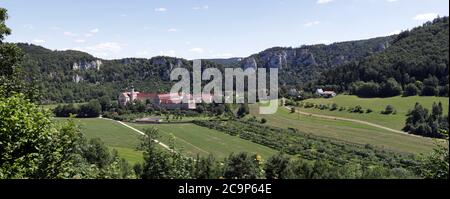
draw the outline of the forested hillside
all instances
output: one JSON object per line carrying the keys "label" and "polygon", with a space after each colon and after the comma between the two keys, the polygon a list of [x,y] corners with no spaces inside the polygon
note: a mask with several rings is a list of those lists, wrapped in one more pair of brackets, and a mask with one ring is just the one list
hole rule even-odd
{"label": "forested hillside", "polygon": [[[168,57],[156,57],[149,59],[128,58],[117,60],[102,60],[83,52],[75,51],[54,51],[30,44],[17,44],[27,54],[21,65],[30,78],[34,79],[43,90],[42,102],[46,103],[86,101],[103,96],[116,97],[120,91],[132,86],[141,91],[168,91],[171,85],[169,77],[171,70],[176,67],[191,68],[192,62],[188,60]],[[389,46],[390,37],[340,43],[328,45],[303,46],[299,48],[273,48],[251,56],[247,59],[209,60],[203,60],[203,68],[213,67],[221,69],[225,66],[230,67],[260,67],[271,68],[276,67],[280,69],[280,84],[286,84],[294,86],[305,81],[315,79],[323,70],[364,57],[373,53],[382,51]]]}
{"label": "forested hillside", "polygon": [[[30,79],[32,78],[42,90],[42,103],[69,102],[81,102],[105,96],[115,99],[120,92],[133,86],[140,91],[148,91],[156,92],[169,90],[171,86],[170,79],[170,71],[174,68],[179,67],[192,68],[192,62],[188,60],[168,57],[155,57],[151,59],[145,59],[129,58],[117,60],[104,60],[96,58],[86,53],[77,51],[52,51],[39,46],[28,44],[17,44],[26,54],[22,63],[21,67]],[[204,60],[203,67],[212,67],[221,68],[221,66]]]}
{"label": "forested hillside", "polygon": [[360,96],[367,97],[387,97],[397,95],[404,89],[406,95],[413,95],[418,94],[430,96],[438,95],[443,96],[448,96],[449,80],[449,22],[448,17],[435,19],[433,22],[427,22],[423,26],[415,28],[409,31],[404,31],[396,37],[391,46],[384,51],[330,70],[324,73],[317,81],[317,85],[326,85],[338,91],[349,91]]}
{"label": "forested hillside", "polygon": [[306,45],[296,48],[274,47],[253,55],[238,62],[235,60],[229,60],[226,62],[222,60],[216,61],[232,67],[253,68],[279,68],[280,84],[283,85],[295,86],[311,80],[315,80],[324,70],[331,68],[353,61],[358,60],[369,55],[382,51],[389,47],[390,43],[394,37],[390,36],[357,41],[352,41],[336,43],[329,45],[319,44],[321,45]]}
{"label": "forested hillside", "polygon": [[[299,87],[311,92],[318,87],[324,87],[341,92],[348,91],[363,97],[390,96],[400,95],[404,90],[406,95],[435,95],[448,96],[448,16],[427,23],[410,31],[405,31],[398,35],[365,40],[336,43],[329,45],[322,45],[302,46],[298,48],[289,48],[275,47],[253,55],[247,58],[219,59],[203,60],[203,68],[214,67],[222,69],[223,67],[262,68],[280,68],[279,84],[288,87]],[[171,70],[176,67],[190,68],[193,62],[183,59],[168,57],[156,57],[149,59],[128,58],[117,60],[104,60],[96,58],[86,53],[77,51],[52,51],[39,46],[27,44],[17,44],[26,54],[21,65],[30,80],[34,80],[44,94],[42,98],[42,103],[69,102],[80,102],[104,96],[108,96],[113,99],[117,97],[119,92],[132,86],[141,91],[169,91],[171,84],[169,77]]]}

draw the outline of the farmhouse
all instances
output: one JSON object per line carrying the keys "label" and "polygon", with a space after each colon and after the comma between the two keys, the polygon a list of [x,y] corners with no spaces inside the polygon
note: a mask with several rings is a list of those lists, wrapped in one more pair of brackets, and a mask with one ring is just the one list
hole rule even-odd
{"label": "farmhouse", "polygon": [[[158,106],[162,108],[171,110],[178,109],[185,109],[183,110],[192,109],[196,109],[196,103],[212,103],[213,99],[213,96],[208,94],[204,94],[200,96],[193,96],[189,94],[177,93],[161,93],[163,94],[153,93],[137,92],[132,88],[130,92],[124,92],[120,94],[118,100],[120,104],[125,105],[128,103],[138,101],[146,103],[150,103]],[[183,102],[187,99],[187,103]]]}
{"label": "farmhouse", "polygon": [[321,97],[330,98],[335,97],[337,94],[333,91],[325,91],[322,89],[317,89],[316,94],[317,95]]}

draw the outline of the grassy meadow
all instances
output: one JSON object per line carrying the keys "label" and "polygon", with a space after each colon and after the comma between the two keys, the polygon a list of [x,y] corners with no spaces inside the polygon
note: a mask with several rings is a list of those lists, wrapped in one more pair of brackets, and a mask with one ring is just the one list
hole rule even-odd
{"label": "grassy meadow", "polygon": [[[96,138],[100,138],[109,148],[117,150],[119,155],[127,160],[133,164],[137,162],[142,162],[142,152],[136,150],[140,142],[140,135],[134,131],[114,121],[97,118],[90,118],[86,119],[74,119],[77,125],[79,125],[83,134],[89,139]],[[56,120],[68,120],[59,118]]]}
{"label": "grassy meadow", "polygon": [[[445,116],[448,114],[449,102],[449,98],[443,97],[426,97],[418,96],[406,97],[376,98],[360,98],[356,96],[346,95],[339,95],[334,98],[330,98],[326,99],[324,98],[310,99],[303,101],[304,103],[308,102],[316,104],[331,105],[335,102],[338,106],[338,110],[341,107],[345,107],[347,110],[341,111],[337,110],[333,111],[327,110],[322,110],[314,108],[300,108],[301,111],[310,113],[354,119],[365,121],[380,125],[397,130],[400,130],[404,127],[408,111],[413,108],[416,102],[418,102],[427,109],[431,111],[431,109],[433,102],[442,102]],[[370,109],[374,111],[371,113],[351,113],[347,111],[349,108],[357,106],[357,105],[361,106],[365,110]],[[388,104],[394,107],[397,113],[396,114],[386,115],[380,113],[384,110]]]}
{"label": "grassy meadow", "polygon": [[432,139],[397,133],[359,123],[321,118],[302,115],[296,113],[292,113],[283,107],[280,107],[277,113],[272,115],[259,115],[257,112],[256,106],[251,106],[251,113],[259,118],[263,118],[267,119],[267,125],[282,128],[292,128],[297,129],[302,132],[324,137],[360,144],[370,144],[377,147],[404,153],[413,153],[417,154],[431,152],[434,146],[434,142]]}
{"label": "grassy meadow", "polygon": [[139,124],[129,123],[127,124],[137,129],[142,130],[153,127],[158,128],[161,136],[160,141],[166,144],[170,142],[171,138],[174,138],[175,146],[183,151],[187,155],[194,157],[198,154],[201,156],[206,156],[212,153],[216,158],[221,159],[228,157],[228,155],[234,152],[243,152],[256,153],[260,155],[265,159],[277,153],[277,151],[267,147],[242,139],[236,136],[232,136],[225,133],[188,123],[189,124]]}
{"label": "grassy meadow", "polygon": [[[143,131],[147,128],[157,128],[161,137],[159,140],[165,144],[169,144],[171,138],[175,138],[175,146],[185,154],[195,158],[198,154],[201,156],[206,156],[212,154],[218,159],[223,159],[233,152],[246,152],[259,154],[265,159],[277,153],[277,151],[267,147],[233,136],[220,132],[188,123],[186,124],[144,124],[126,123],[139,130]],[[127,160],[131,163],[142,162],[142,152],[135,150],[140,142],[139,138],[141,135],[134,131],[114,121],[96,118],[89,119],[74,119],[88,139],[99,138],[109,147],[118,151],[119,155]],[[67,119],[56,119],[62,121]]]}

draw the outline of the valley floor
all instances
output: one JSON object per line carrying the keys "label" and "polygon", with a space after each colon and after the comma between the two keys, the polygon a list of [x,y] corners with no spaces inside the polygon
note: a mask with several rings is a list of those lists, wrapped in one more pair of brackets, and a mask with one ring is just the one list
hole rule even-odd
{"label": "valley floor", "polygon": [[379,148],[386,149],[403,153],[411,153],[418,154],[431,152],[435,145],[434,141],[428,138],[416,136],[412,136],[405,133],[395,132],[381,128],[372,126],[365,124],[350,121],[338,120],[331,118],[314,117],[307,115],[296,113],[292,113],[285,108],[280,108],[276,114],[270,115],[259,115],[257,112],[257,106],[251,106],[251,113],[259,118],[263,118],[267,119],[267,125],[286,129],[291,128],[297,129],[302,132],[324,137],[330,138],[363,145],[369,144]]}
{"label": "valley floor", "polygon": [[[194,124],[145,124],[123,123],[140,131],[144,131],[148,128],[158,128],[160,137],[159,141],[167,146],[173,139],[176,148],[186,154],[192,157],[201,156],[207,156],[212,153],[219,160],[228,157],[230,153],[246,152],[259,154],[264,160],[276,154],[276,150],[233,136],[214,130],[198,126]],[[139,139],[142,135],[134,130],[113,120],[98,118],[90,119],[74,119],[88,139],[95,138],[100,138],[109,147],[118,151],[119,155],[133,164],[137,162],[142,162],[142,152],[137,150],[140,141]],[[56,119],[59,120],[66,120],[64,119]]]}
{"label": "valley floor", "polygon": [[[251,114],[259,119],[267,119],[266,125],[287,129],[292,128],[297,129],[301,132],[342,141],[364,145],[369,144],[381,149],[385,149],[402,153],[409,153],[418,154],[431,152],[435,145],[435,140],[428,138],[410,135],[401,131],[408,109],[418,102],[429,108],[433,102],[442,102],[445,110],[448,110],[448,98],[424,97],[364,99],[346,95],[330,99],[311,99],[303,102],[330,105],[335,103],[346,108],[359,105],[366,109],[371,109],[375,112],[358,114],[345,111],[320,110],[315,108],[298,108],[296,113],[292,113],[288,107],[280,107],[277,113],[272,115],[258,115],[257,105],[250,105]],[[149,124],[121,123],[108,119],[94,118],[92,119],[74,119],[88,139],[99,138],[109,147],[118,151],[119,155],[127,160],[132,164],[143,161],[142,152],[137,150],[142,132],[148,128],[158,128],[161,137],[159,141],[167,146],[173,141],[176,147],[184,153],[192,157],[205,156],[212,154],[218,159],[224,159],[231,153],[243,152],[256,153],[266,159],[278,152],[268,147],[221,132],[190,123],[180,124]],[[394,106],[398,112],[394,115],[383,115],[378,113],[388,105]],[[61,121],[66,119],[55,119]]]}

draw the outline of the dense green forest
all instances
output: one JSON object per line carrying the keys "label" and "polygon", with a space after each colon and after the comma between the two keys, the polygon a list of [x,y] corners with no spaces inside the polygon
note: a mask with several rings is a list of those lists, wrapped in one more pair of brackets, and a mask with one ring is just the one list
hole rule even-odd
{"label": "dense green forest", "polygon": [[[225,67],[241,67],[280,68],[279,83],[282,87],[281,92],[286,92],[288,87],[311,92],[320,87],[332,89],[338,92],[349,92],[364,97],[386,97],[400,95],[433,95],[448,96],[448,17],[443,17],[398,35],[358,41],[336,43],[329,45],[321,45],[303,46],[296,48],[275,47],[253,55],[247,58],[215,59],[203,61],[203,68],[213,67],[221,69]],[[184,59],[168,57],[156,57],[149,59],[128,58],[117,60],[104,60],[96,58],[86,53],[77,51],[52,51],[36,45],[20,43],[16,45],[25,53],[21,65],[27,78],[42,90],[42,103],[83,102],[105,96],[115,99],[121,91],[133,86],[140,91],[168,91],[172,84],[169,80],[170,71],[177,67],[192,68],[192,62]]]}
{"label": "dense green forest", "polygon": [[[102,60],[94,57],[86,53],[77,51],[52,51],[36,45],[20,43],[16,45],[21,48],[25,53],[21,66],[29,78],[37,84],[45,95],[42,95],[41,101],[44,103],[79,102],[85,102],[105,96],[115,100],[120,92],[128,89],[133,85],[138,91],[155,92],[169,91],[172,84],[170,81],[170,72],[173,68],[180,67],[191,69],[193,62],[183,59],[168,57],[155,57],[151,59],[147,59],[129,58],[117,60]],[[204,68],[212,67],[222,69],[224,66],[208,61],[203,61],[202,66]]]}
{"label": "dense green forest", "polygon": [[[140,91],[150,91],[155,92],[168,91],[172,84],[169,80],[170,71],[177,67],[192,68],[192,61],[169,57],[156,57],[149,59],[128,58],[117,60],[104,60],[96,58],[86,53],[72,50],[64,51],[54,51],[31,44],[20,43],[16,45],[25,53],[21,65],[29,81],[35,83],[44,94],[41,99],[42,103],[83,102],[105,96],[115,99],[121,91],[133,86]],[[345,63],[362,58],[366,56],[383,50],[388,47],[392,37],[384,37],[367,40],[338,43],[330,45],[303,46],[299,48],[272,48],[244,59],[237,58],[221,60],[217,59],[203,60],[202,67],[207,68],[212,67],[222,69],[226,67],[241,67],[246,68],[245,60],[255,59],[258,67],[280,67],[280,84],[295,85],[315,78],[324,70]],[[278,63],[272,60],[283,59]]]}
{"label": "dense green forest", "polygon": [[428,96],[448,96],[449,88],[449,21],[448,17],[442,17],[426,23],[420,27],[400,33],[393,41],[390,47],[384,51],[340,66],[324,72],[323,75],[314,82],[315,85],[322,85],[333,89],[340,92],[346,91],[364,97],[387,97],[400,95],[403,90],[405,96],[418,94]]}
{"label": "dense green forest", "polygon": [[[320,86],[340,92],[349,92],[364,97],[386,97],[400,95],[433,95],[448,96],[448,17],[443,17],[427,23],[420,27],[405,31],[398,35],[358,41],[345,42],[326,45],[303,46],[298,48],[284,48],[280,47],[272,48],[246,58],[221,59],[203,60],[203,68],[214,67],[222,69],[224,67],[256,67],[271,68],[275,67],[280,69],[279,80],[283,91],[285,87],[297,88],[312,92]],[[21,43],[17,45],[26,53],[21,64],[30,81],[34,81],[45,94],[42,98],[42,103],[73,102],[82,102],[105,96],[115,99],[119,92],[132,86],[141,91],[169,91],[171,84],[169,80],[170,71],[175,67],[192,68],[192,62],[184,59],[165,57],[156,57],[149,59],[128,58],[117,60],[101,60],[83,52],[75,51],[52,51],[39,46]]]}

